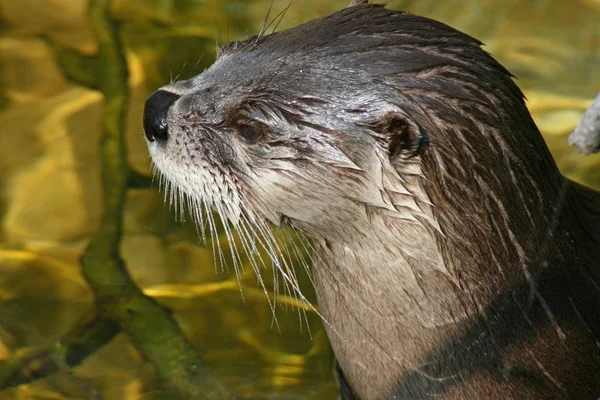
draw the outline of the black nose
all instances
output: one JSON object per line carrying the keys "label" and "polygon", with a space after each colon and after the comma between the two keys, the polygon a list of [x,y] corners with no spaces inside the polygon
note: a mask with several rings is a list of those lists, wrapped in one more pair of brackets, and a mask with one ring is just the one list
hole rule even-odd
{"label": "black nose", "polygon": [[168,136],[168,130],[167,117],[169,108],[180,96],[170,92],[162,90],[159,90],[150,95],[145,104],[143,121],[143,125],[146,137],[151,143],[155,140],[166,140]]}

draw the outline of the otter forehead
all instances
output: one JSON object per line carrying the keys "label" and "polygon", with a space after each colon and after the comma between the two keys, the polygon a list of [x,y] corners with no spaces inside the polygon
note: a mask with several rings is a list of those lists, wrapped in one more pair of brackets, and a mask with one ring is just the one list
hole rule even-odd
{"label": "otter forehead", "polygon": [[[173,83],[161,89],[183,97],[179,102],[181,107],[192,109],[207,118],[207,122],[217,123],[226,119],[235,110],[241,106],[263,101],[268,96],[270,104],[299,108],[303,102],[310,102],[313,114],[319,108],[334,108],[339,111],[346,109],[355,111],[359,109],[365,110],[372,106],[381,106],[382,99],[390,99],[387,89],[373,81],[366,71],[354,69],[339,56],[329,60],[318,59],[311,61],[299,54],[290,54],[286,57],[270,52],[266,54],[258,44],[249,51],[228,52],[220,56],[213,65],[201,74],[191,79]],[[397,90],[389,90],[396,96]]]}
{"label": "otter forehead", "polygon": [[[203,73],[191,79],[168,85],[162,88],[182,96],[195,96],[181,102],[194,102],[194,107],[213,122],[227,118],[228,114],[242,103],[265,92],[275,102],[290,104],[302,97],[311,98],[318,97],[323,105],[351,110],[367,110],[371,107],[381,106],[381,99],[402,101],[402,90],[438,89],[447,96],[464,99],[488,101],[480,92],[494,87],[506,90],[510,75],[486,53],[480,49],[480,42],[439,22],[405,13],[391,11],[379,6],[372,5],[348,8],[325,18],[317,19],[288,30],[225,46],[215,63]],[[448,76],[442,76],[444,66],[449,68],[448,74],[462,74],[470,78],[471,86],[452,84]],[[476,90],[481,81],[486,85]]]}

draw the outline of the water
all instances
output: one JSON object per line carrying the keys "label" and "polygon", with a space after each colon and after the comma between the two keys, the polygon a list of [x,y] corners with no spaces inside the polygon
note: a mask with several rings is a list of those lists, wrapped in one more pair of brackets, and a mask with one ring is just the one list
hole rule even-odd
{"label": "water", "polygon": [[[80,319],[94,312],[93,296],[80,273],[79,258],[98,226],[101,217],[99,147],[105,103],[99,88],[110,87],[114,65],[101,64],[97,37],[87,16],[87,3],[46,0],[1,0],[0,5],[1,30],[0,55],[0,361],[53,343]],[[129,190],[121,250],[132,276],[147,293],[173,309],[184,330],[219,377],[244,398],[336,399],[332,356],[318,317],[311,311],[301,325],[297,310],[289,306],[276,309],[277,326],[265,297],[249,267],[242,275],[243,299],[234,275],[215,269],[211,251],[198,244],[198,237],[193,224],[176,222],[156,189]],[[391,1],[390,8],[406,10],[444,21],[482,40],[490,51],[515,75],[528,98],[528,104],[563,173],[574,179],[600,189],[600,156],[583,157],[567,145],[567,136],[600,88],[600,0],[523,1],[459,0],[446,1]],[[141,116],[146,96],[173,78],[182,79],[198,74],[214,60],[216,45],[258,33],[270,1],[164,1],[120,0],[111,2],[108,19],[119,28],[119,41],[129,73],[125,115],[129,165],[137,172],[148,175],[149,160],[141,132]],[[59,399],[92,398],[97,393],[108,399],[173,399],[179,396],[159,382],[153,368],[139,356],[125,335],[120,335],[70,373],[63,372],[35,383],[0,392],[0,399]],[[341,9],[349,0],[327,2],[300,0],[288,11],[279,29]],[[274,16],[288,3],[276,1]],[[300,277],[309,292],[308,277]]]}

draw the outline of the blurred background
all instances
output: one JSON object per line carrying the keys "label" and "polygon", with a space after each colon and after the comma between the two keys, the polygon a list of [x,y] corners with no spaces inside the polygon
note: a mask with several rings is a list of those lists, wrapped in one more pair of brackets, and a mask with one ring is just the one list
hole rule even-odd
{"label": "blurred background", "polygon": [[[93,297],[80,273],[79,258],[98,226],[102,208],[100,197],[99,140],[102,132],[103,96],[93,83],[111,67],[100,61],[95,33],[90,26],[86,0],[0,0],[0,361],[51,344],[94,308]],[[174,310],[179,323],[209,365],[224,382],[244,398],[303,399],[336,399],[332,355],[319,319],[310,309],[302,323],[297,308],[277,306],[275,324],[273,313],[250,267],[241,276],[242,297],[235,274],[215,269],[211,248],[202,246],[192,222],[178,222],[163,201],[163,195],[155,188],[129,190],[125,214],[125,235],[120,247],[130,272],[144,292]],[[528,100],[529,107],[564,175],[600,190],[600,155],[586,157],[569,147],[567,137],[600,89],[600,0],[409,0],[389,2],[388,8],[408,11],[441,20],[483,41],[490,52],[515,75]],[[146,96],[172,79],[184,79],[199,74],[214,61],[217,46],[258,34],[271,0],[112,0],[107,21],[118,28],[118,40],[127,62],[129,95],[125,112],[129,165],[142,175],[150,174],[149,160],[142,132],[142,112]],[[0,392],[0,399],[86,399],[77,380],[93,386],[105,399],[175,399],[179,396],[161,385],[152,368],[137,353],[123,333],[75,369],[75,376],[61,373],[26,385]],[[339,10],[350,1],[297,0],[287,12],[278,30]],[[307,276],[299,271],[305,294],[314,299]],[[288,0],[274,0],[272,17],[288,5]],[[271,271],[264,271],[268,289],[273,286]]]}

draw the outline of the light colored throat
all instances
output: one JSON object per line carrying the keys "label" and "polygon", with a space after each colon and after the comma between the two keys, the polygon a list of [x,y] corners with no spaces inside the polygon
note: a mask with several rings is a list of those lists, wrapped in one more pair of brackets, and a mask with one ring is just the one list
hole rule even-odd
{"label": "light colored throat", "polygon": [[325,320],[330,340],[347,378],[364,392],[356,394],[365,399],[386,397],[385,393],[375,394],[382,388],[390,388],[407,372],[417,370],[424,361],[423,357],[436,347],[440,340],[458,329],[470,311],[465,309],[460,299],[460,289],[453,274],[444,263],[438,248],[433,228],[419,223],[409,223],[399,220],[393,224],[383,218],[372,220],[368,228],[357,234],[355,242],[339,243],[315,239],[316,263],[314,271],[315,283],[320,310]]}

